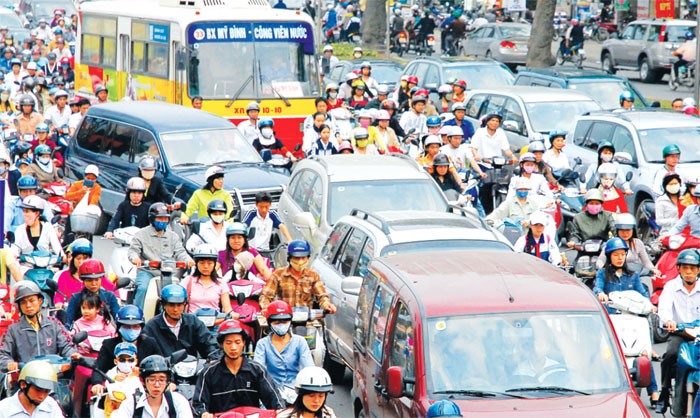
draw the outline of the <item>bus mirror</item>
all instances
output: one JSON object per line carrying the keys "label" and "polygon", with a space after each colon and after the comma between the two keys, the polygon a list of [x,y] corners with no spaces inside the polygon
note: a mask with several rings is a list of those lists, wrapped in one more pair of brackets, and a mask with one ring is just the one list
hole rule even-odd
{"label": "bus mirror", "polygon": [[177,51],[176,60],[176,67],[178,71],[182,71],[186,70],[187,54],[185,49],[181,49]]}

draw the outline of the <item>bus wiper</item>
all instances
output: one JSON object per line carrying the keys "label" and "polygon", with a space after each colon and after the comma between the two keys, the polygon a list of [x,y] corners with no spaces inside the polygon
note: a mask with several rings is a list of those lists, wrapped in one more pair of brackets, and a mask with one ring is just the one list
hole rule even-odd
{"label": "bus wiper", "polygon": [[514,388],[506,390],[506,392],[524,392],[528,391],[551,392],[571,392],[580,394],[585,395],[590,395],[591,393],[570,388],[555,386],[539,386],[537,387],[528,387]]}
{"label": "bus wiper", "polygon": [[510,393],[487,391],[476,390],[462,389],[458,389],[454,390],[450,390],[436,391],[432,393],[437,394],[452,394],[463,395],[473,397],[479,397],[483,398],[501,396],[505,396],[515,398],[524,398],[524,397],[516,395]]}
{"label": "bus wiper", "polygon": [[[291,107],[291,104],[287,98],[285,97],[273,86],[271,81],[268,82],[268,83],[275,94],[284,102],[287,107]],[[259,75],[259,80],[261,87],[263,83],[263,77],[262,72],[260,66],[260,60],[257,60],[258,71]]]}
{"label": "bus wiper", "polygon": [[245,81],[241,86],[235,93],[231,100],[225,105],[226,108],[230,108],[233,104],[239,97],[243,91],[253,79],[253,74],[251,74]]}

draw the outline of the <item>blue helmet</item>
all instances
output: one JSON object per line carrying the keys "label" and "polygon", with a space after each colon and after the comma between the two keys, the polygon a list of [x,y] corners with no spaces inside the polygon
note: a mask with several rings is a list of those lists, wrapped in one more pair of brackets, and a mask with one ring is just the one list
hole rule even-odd
{"label": "blue helmet", "polygon": [[116,315],[116,321],[117,325],[143,325],[145,322],[144,315],[142,311],[138,306],[134,305],[126,305],[119,309]]}
{"label": "blue helmet", "polygon": [[44,144],[40,145],[39,145],[35,148],[34,153],[36,156],[45,155],[49,155],[51,154],[51,150],[49,146]]}
{"label": "blue helmet", "polygon": [[616,237],[607,241],[605,248],[605,254],[607,255],[617,250],[622,249],[628,252],[629,248],[626,242],[622,238]]}
{"label": "blue helmet", "polygon": [[235,222],[233,223],[227,227],[226,232],[226,236],[229,237],[233,235],[241,235],[245,237],[247,237],[248,233],[248,227],[246,224],[239,222]]}
{"label": "blue helmet", "polygon": [[36,178],[30,175],[26,175],[19,178],[17,185],[18,190],[36,190],[38,187],[38,183]]}
{"label": "blue helmet", "polygon": [[178,284],[171,284],[164,287],[161,292],[161,299],[162,303],[174,303],[172,304],[186,303],[188,299],[188,295],[186,289],[182,286]]}
{"label": "blue helmet", "polygon": [[119,356],[123,355],[127,355],[134,358],[137,354],[137,350],[136,346],[132,343],[128,342],[122,342],[117,344],[114,350],[114,356],[118,358]]}
{"label": "blue helmet", "polygon": [[634,101],[634,96],[631,91],[627,90],[626,90],[622,92],[619,97],[620,103],[621,103],[624,101]]}
{"label": "blue helmet", "polygon": [[87,256],[91,257],[93,253],[93,246],[91,242],[85,238],[79,238],[72,243],[70,247],[70,253],[74,256],[80,254],[89,255]]}
{"label": "blue helmet", "polygon": [[440,126],[442,122],[439,116],[431,116],[427,118],[426,125],[429,127]]}
{"label": "blue helmet", "polygon": [[695,34],[691,31],[687,31],[684,35],[685,39],[687,40],[691,40],[695,39]]}
{"label": "blue helmet", "polygon": [[270,118],[262,118],[258,123],[258,128],[261,129],[265,127],[270,127],[270,128],[274,127],[274,121]]}
{"label": "blue helmet", "polygon": [[288,248],[288,256],[293,257],[307,257],[310,255],[311,251],[309,243],[303,240],[294,240],[289,243]]}
{"label": "blue helmet", "polygon": [[685,265],[700,266],[700,253],[695,249],[685,249],[679,253],[676,263],[678,265]]}
{"label": "blue helmet", "polygon": [[42,132],[49,132],[49,125],[46,123],[43,122],[37,125],[35,130],[37,133]]}
{"label": "blue helmet", "polygon": [[449,400],[439,400],[431,405],[428,409],[426,414],[426,418],[449,417],[462,417],[461,411],[457,405],[453,401]]}

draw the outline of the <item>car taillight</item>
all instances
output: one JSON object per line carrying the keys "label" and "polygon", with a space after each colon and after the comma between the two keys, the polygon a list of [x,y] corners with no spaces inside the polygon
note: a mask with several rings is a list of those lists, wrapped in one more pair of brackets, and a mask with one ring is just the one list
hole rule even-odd
{"label": "car taillight", "polygon": [[514,48],[515,44],[513,42],[509,41],[502,41],[500,44],[501,47],[504,48]]}
{"label": "car taillight", "polygon": [[663,25],[660,27],[659,42],[665,42],[665,39],[666,27],[667,26]]}

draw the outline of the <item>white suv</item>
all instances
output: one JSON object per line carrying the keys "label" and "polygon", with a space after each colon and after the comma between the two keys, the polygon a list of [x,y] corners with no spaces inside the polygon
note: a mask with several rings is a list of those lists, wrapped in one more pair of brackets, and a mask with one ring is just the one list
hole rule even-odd
{"label": "white suv", "polygon": [[[313,261],[312,268],[318,272],[332,301],[338,309],[337,314],[325,316],[327,353],[323,364],[335,381],[341,381],[346,365],[353,367],[353,335],[358,297],[358,289],[347,288],[362,281],[345,279],[352,277],[364,277],[371,258],[407,253],[416,253],[416,257],[421,257],[420,253],[435,250],[447,251],[468,249],[513,251],[512,246],[499,232],[489,226],[473,212],[463,209],[451,208],[456,213],[419,211],[391,211],[371,213],[356,209],[338,220],[320,254]],[[434,263],[440,260],[425,260],[426,263]]]}
{"label": "white suv", "polygon": [[313,157],[301,161],[295,168],[288,185],[280,198],[278,210],[281,219],[288,227],[293,238],[307,240],[312,248],[312,253],[316,254],[327,238],[333,226],[342,216],[347,215],[355,208],[373,212],[387,210],[420,210],[445,211],[449,205],[446,197],[425,170],[420,167],[414,160],[402,155],[392,154],[387,156],[338,155],[317,158]]}

